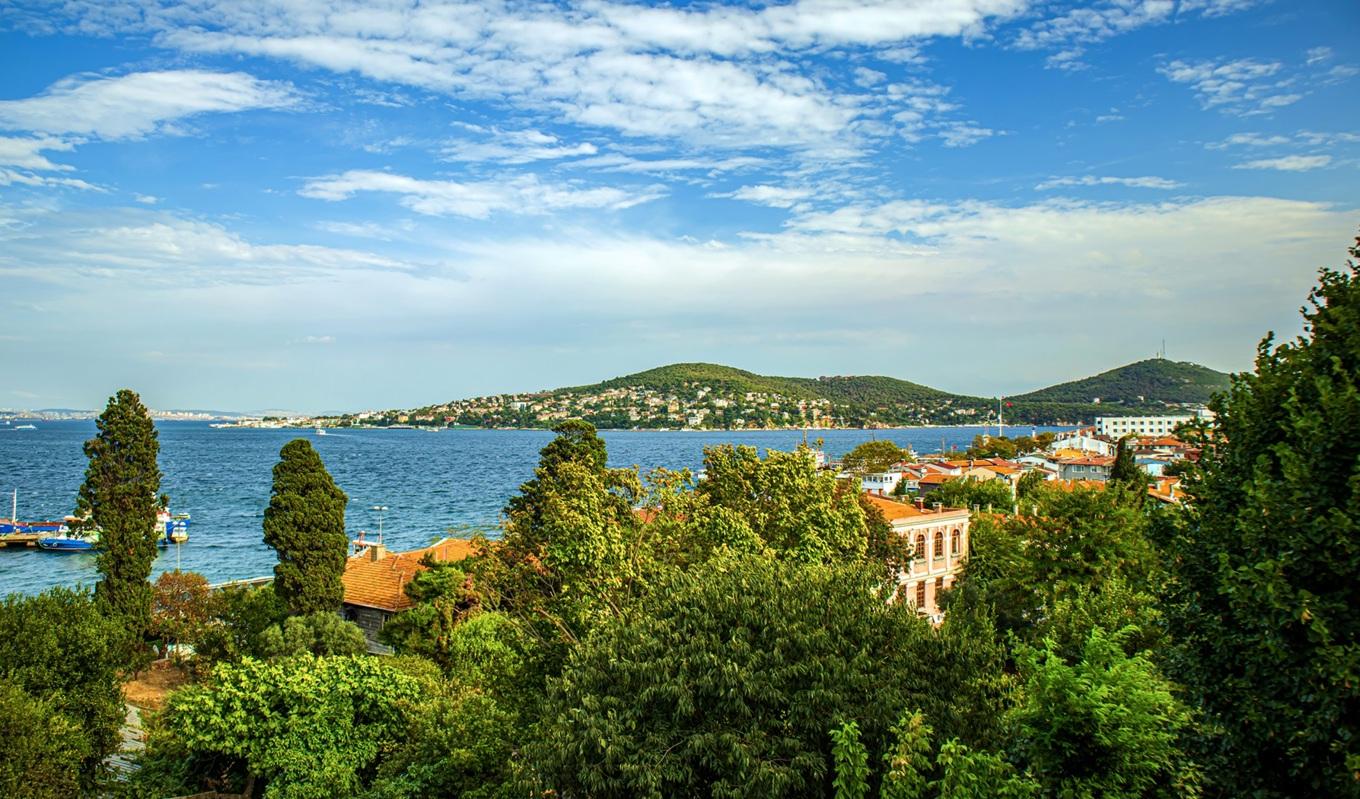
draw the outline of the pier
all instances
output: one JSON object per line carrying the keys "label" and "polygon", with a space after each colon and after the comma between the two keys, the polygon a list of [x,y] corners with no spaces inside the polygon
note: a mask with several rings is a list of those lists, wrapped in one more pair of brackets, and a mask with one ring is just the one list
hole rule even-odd
{"label": "pier", "polygon": [[9,534],[0,534],[0,548],[22,547],[25,548],[36,548],[38,540],[41,536],[37,533],[11,533]]}

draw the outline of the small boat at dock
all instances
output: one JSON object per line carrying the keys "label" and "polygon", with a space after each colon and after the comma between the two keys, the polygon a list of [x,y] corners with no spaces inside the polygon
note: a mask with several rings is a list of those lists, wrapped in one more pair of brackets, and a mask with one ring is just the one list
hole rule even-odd
{"label": "small boat at dock", "polygon": [[95,549],[96,541],[89,538],[67,534],[63,535],[39,538],[37,542],[38,547],[46,551],[70,553],[91,552]]}

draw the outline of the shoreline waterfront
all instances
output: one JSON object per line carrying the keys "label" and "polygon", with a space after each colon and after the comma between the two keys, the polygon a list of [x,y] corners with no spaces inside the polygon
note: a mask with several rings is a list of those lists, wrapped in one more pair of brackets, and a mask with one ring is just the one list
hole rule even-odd
{"label": "shoreline waterfront", "polygon": [[[349,500],[346,531],[353,539],[361,529],[375,536],[381,523],[388,546],[399,550],[419,548],[449,533],[497,532],[504,502],[531,476],[540,450],[554,435],[547,430],[444,430],[442,435],[406,435],[407,430],[330,429],[318,436],[304,428],[212,428],[205,422],[159,422],[163,487],[175,509],[193,515],[193,537],[177,552],[182,569],[201,572],[213,582],[270,574],[276,556],[262,541],[261,514],[268,501],[271,472],[283,444],[296,437],[309,437]],[[71,511],[86,464],[81,444],[96,432],[92,420],[40,424],[37,429],[0,435],[0,489],[19,492],[19,515],[24,518],[60,518]],[[802,430],[724,431],[600,431],[608,446],[612,467],[699,468],[704,446],[722,443],[748,444],[764,449],[790,450],[803,440]],[[26,551],[0,551],[0,593],[34,593],[55,585],[91,584],[96,578],[93,557]],[[827,454],[835,458],[870,438],[888,439],[923,452],[951,446],[965,447],[981,430],[980,426],[808,431],[808,441],[823,437]],[[162,549],[153,573],[175,569],[176,550]],[[374,506],[386,506],[380,517]]]}

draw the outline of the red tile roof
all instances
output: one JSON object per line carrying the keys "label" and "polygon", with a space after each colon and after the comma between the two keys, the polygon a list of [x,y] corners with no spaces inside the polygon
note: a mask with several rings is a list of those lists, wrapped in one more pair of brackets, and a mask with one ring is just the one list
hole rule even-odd
{"label": "red tile roof", "polygon": [[410,608],[413,604],[405,592],[405,586],[419,572],[426,568],[421,561],[429,554],[434,561],[455,561],[474,554],[473,543],[468,539],[446,538],[429,547],[405,553],[387,553],[379,551],[377,560],[372,549],[348,559],[342,579],[345,591],[343,603],[368,607],[395,612]]}

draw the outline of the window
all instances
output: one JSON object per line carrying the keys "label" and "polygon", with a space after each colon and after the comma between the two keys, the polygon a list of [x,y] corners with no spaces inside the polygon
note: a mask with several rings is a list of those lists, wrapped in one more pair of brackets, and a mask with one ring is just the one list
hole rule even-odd
{"label": "window", "polygon": [[944,540],[942,531],[937,530],[934,534],[934,557],[938,559],[944,556]]}
{"label": "window", "polygon": [[960,551],[961,537],[961,530],[956,528],[952,533],[951,538],[951,554],[958,555]]}
{"label": "window", "polygon": [[938,608],[944,589],[944,577],[937,577],[935,583],[935,603]]}
{"label": "window", "polygon": [[920,559],[924,559],[925,555],[925,538],[924,534],[918,534],[916,540],[914,557]]}
{"label": "window", "polygon": [[916,588],[916,608],[921,609],[925,608],[926,598],[926,581],[922,580],[917,583]]}

